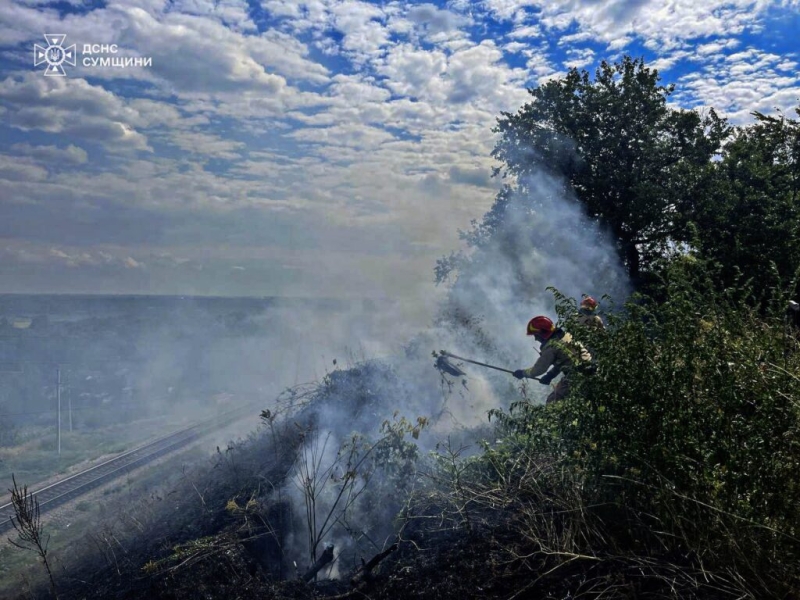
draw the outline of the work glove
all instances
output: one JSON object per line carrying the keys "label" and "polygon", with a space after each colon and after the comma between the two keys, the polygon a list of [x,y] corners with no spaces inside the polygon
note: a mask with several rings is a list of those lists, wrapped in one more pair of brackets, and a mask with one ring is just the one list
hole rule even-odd
{"label": "work glove", "polygon": [[525,371],[521,369],[520,369],[513,371],[513,376],[518,379],[521,379],[525,377]]}
{"label": "work glove", "polygon": [[555,377],[556,375],[557,377],[557,372],[553,371],[552,371],[548,373],[547,373],[539,378],[539,382],[544,385],[549,385]]}
{"label": "work glove", "polygon": [[594,375],[597,371],[597,365],[593,363],[589,362],[590,363],[585,363],[579,366],[577,370],[585,375]]}

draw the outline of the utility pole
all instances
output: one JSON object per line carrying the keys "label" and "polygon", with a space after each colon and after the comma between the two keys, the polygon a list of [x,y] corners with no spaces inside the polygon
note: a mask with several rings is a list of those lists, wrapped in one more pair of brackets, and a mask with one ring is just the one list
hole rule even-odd
{"label": "utility pole", "polygon": [[72,393],[71,388],[68,384],[67,388],[68,404],[69,424],[69,428],[70,434],[73,430],[72,409]]}
{"label": "utility pole", "polygon": [[58,454],[60,458],[61,452],[61,373],[60,366],[57,366],[57,391],[58,413]]}

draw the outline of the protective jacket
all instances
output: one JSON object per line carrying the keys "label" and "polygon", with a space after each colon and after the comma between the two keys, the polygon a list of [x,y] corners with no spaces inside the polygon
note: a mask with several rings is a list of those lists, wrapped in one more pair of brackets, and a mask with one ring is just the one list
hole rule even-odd
{"label": "protective jacket", "polygon": [[541,344],[539,358],[532,367],[524,370],[524,376],[528,378],[538,377],[544,374],[553,366],[554,370],[548,375],[551,380],[560,372],[567,372],[578,363],[591,361],[591,355],[583,345],[573,339],[572,335],[559,328],[553,334],[550,338]]}
{"label": "protective jacket", "polygon": [[789,301],[786,312],[787,323],[792,327],[796,329],[800,330],[800,304],[794,301]]}
{"label": "protective jacket", "polygon": [[600,316],[594,314],[579,312],[574,318],[576,322],[580,325],[591,328],[596,328],[601,330],[605,330],[605,326]]}

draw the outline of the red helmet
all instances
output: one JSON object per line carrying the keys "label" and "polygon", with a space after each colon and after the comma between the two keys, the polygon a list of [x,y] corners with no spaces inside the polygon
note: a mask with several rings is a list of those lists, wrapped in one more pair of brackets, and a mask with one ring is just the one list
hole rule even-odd
{"label": "red helmet", "polygon": [[527,335],[538,335],[545,339],[549,339],[555,330],[555,326],[551,320],[545,316],[536,316],[528,322],[527,329]]}
{"label": "red helmet", "polygon": [[593,311],[597,309],[598,303],[592,296],[587,296],[583,298],[580,304],[581,308],[589,311]]}

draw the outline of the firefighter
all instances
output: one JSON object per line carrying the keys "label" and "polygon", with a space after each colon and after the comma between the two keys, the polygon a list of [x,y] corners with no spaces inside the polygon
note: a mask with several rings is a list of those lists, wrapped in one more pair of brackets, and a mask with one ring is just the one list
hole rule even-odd
{"label": "firefighter", "polygon": [[786,310],[786,321],[793,333],[796,333],[800,328],[800,304],[790,300],[788,303]]}
{"label": "firefighter", "polygon": [[584,296],[584,297],[580,304],[578,314],[575,318],[575,321],[580,325],[591,328],[595,328],[601,330],[605,330],[605,326],[601,317],[597,313],[598,303],[592,296]]}
{"label": "firefighter", "polygon": [[545,316],[537,316],[530,320],[527,326],[527,335],[532,336],[540,343],[540,356],[534,365],[527,369],[521,369],[514,371],[513,376],[518,379],[527,378],[536,378],[541,384],[549,385],[562,371],[564,375],[546,399],[546,404],[562,399],[569,393],[569,374],[576,366],[590,363],[592,357],[582,344],[574,340],[571,334],[555,326],[551,319]]}

